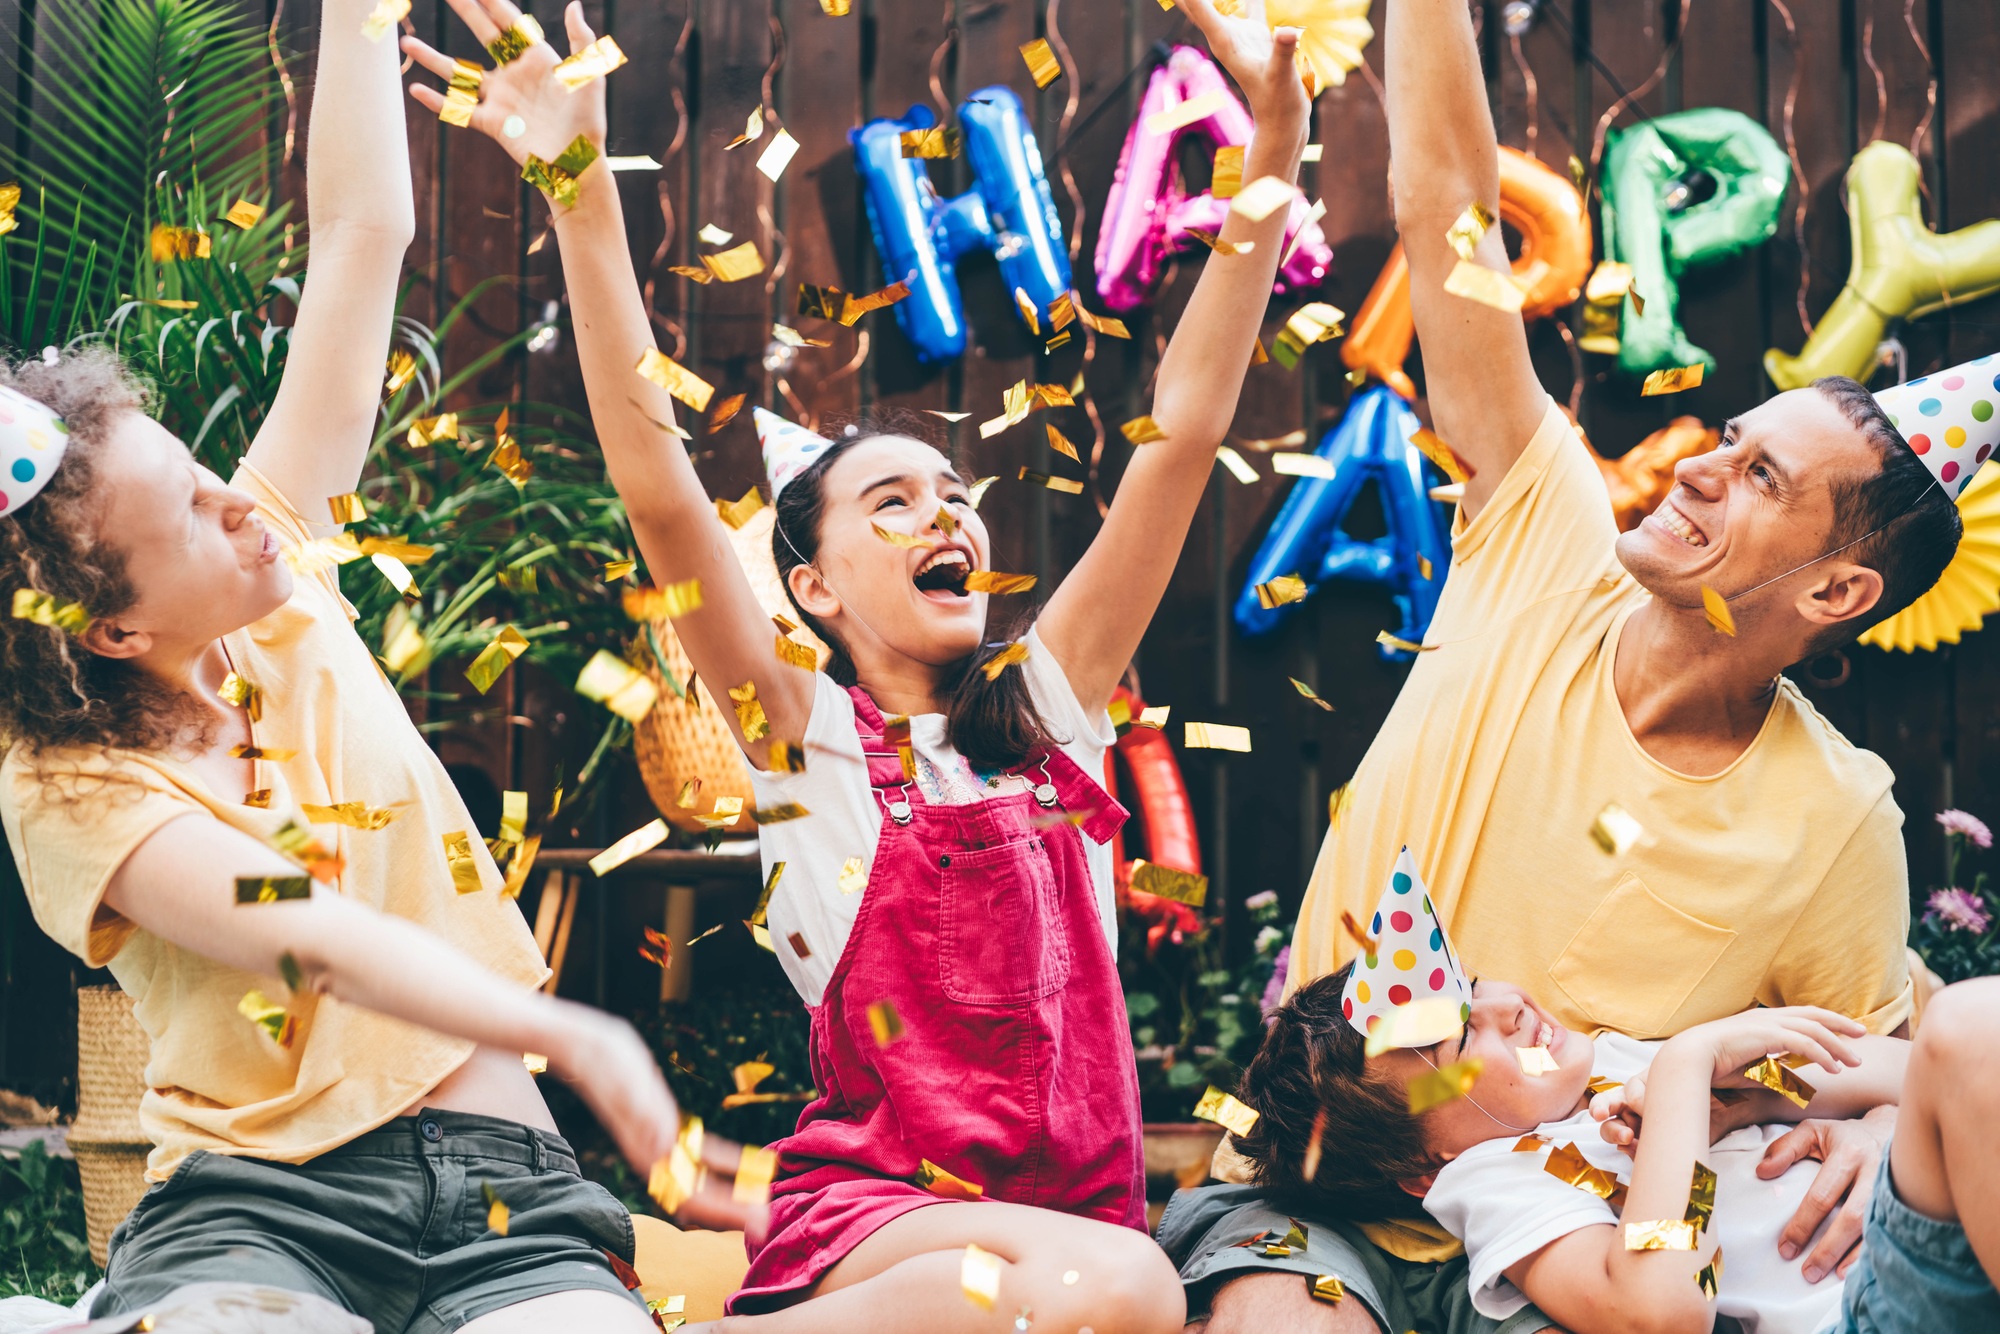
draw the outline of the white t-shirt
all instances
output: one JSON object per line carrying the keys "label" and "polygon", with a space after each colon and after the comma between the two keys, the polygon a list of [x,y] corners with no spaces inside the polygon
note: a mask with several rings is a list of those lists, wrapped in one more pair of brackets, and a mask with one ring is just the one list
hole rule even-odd
{"label": "white t-shirt", "polygon": [[[842,893],[839,876],[849,858],[859,857],[871,871],[884,815],[868,783],[867,765],[856,730],[854,701],[845,688],[819,672],[804,743],[808,764],[805,773],[781,774],[753,770],[753,787],[758,808],[794,801],[809,813],[808,817],[765,826],[758,831],[766,880],[774,863],[786,863],[767,909],[769,935],[783,969],[807,1004],[818,1005],[846,944],[866,891]],[[1023,670],[1035,706],[1062,750],[1091,781],[1102,784],[1107,750],[1117,739],[1107,711],[1088,713],[1078,701],[1063,670],[1032,628],[1024,638],[1030,655],[1016,670]],[[945,741],[946,716],[922,713],[909,719],[917,786],[928,804],[961,805],[1029,790],[1035,784],[1017,776],[980,774]],[[1116,928],[1111,847],[1082,836],[1103,927],[1115,950]],[[790,941],[795,932],[807,944],[810,954],[801,959]]]}
{"label": "white t-shirt", "polygon": [[[1801,1274],[1805,1257],[1783,1262],[1777,1249],[1779,1235],[1806,1194],[1820,1164],[1803,1160],[1772,1181],[1759,1180],[1755,1170],[1767,1145],[1791,1127],[1775,1125],[1739,1129],[1716,1143],[1700,1159],[1718,1175],[1715,1210],[1704,1240],[1718,1243],[1724,1255],[1716,1312],[1742,1322],[1744,1334],[1810,1334],[1831,1326],[1838,1315],[1843,1283],[1837,1276],[1809,1285]],[[1511,1134],[1476,1146],[1442,1168],[1424,1201],[1427,1211],[1465,1244],[1474,1307],[1483,1315],[1501,1320],[1527,1306],[1527,1298],[1504,1274],[1509,1267],[1575,1230],[1621,1221],[1607,1202],[1546,1172],[1547,1151],[1513,1153],[1518,1136]],[[1586,1110],[1571,1118],[1537,1127],[1554,1147],[1573,1142],[1585,1159],[1630,1184],[1631,1157],[1602,1139],[1599,1125]],[[1595,1038],[1594,1075],[1622,1082],[1648,1068],[1659,1044],[1607,1033]]]}

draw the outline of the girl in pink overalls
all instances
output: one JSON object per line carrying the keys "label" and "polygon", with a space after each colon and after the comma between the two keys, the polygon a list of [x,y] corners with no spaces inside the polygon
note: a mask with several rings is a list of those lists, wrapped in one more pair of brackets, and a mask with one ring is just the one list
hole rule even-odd
{"label": "girl in pink overalls", "polygon": [[[831,441],[761,416],[775,509],[774,550],[796,610],[836,652],[827,674],[802,670],[773,651],[774,634],[683,447],[659,429],[675,415],[669,394],[632,371],[653,338],[628,257],[616,190],[602,188],[600,164],[580,174],[577,203],[553,212],[594,424],[650,574],[659,585],[699,580],[703,605],[674,623],[701,680],[737,701],[726,713],[755,768],[759,808],[795,803],[805,815],[762,825],[772,945],[809,1007],[815,1100],[779,1151],[769,1224],[726,1325],[817,1333],[1026,1329],[1164,1334],[1181,1329],[1184,1302],[1174,1268],[1146,1235],[1137,1082],[1115,957],[1109,838],[1125,815],[1095,781],[1112,735],[1105,708],[1163,594],[1231,419],[1265,312],[1288,227],[1285,209],[1256,222],[1232,214],[1222,234],[1240,253],[1211,255],[1160,367],[1153,416],[1164,435],[1133,452],[1102,530],[1025,634],[1010,645],[987,625],[989,596],[966,576],[995,568],[973,487],[937,449],[905,434],[856,432]],[[1295,63],[1298,33],[1269,29],[1262,0],[1240,0],[1224,19],[1209,0],[1178,0],[1248,96],[1258,127],[1243,178],[1295,180],[1310,113]],[[603,143],[600,84],[572,93],[534,52],[484,76],[475,126],[494,132],[518,119],[545,159],[579,133]],[[503,0],[452,0],[461,13],[509,14]],[[805,762],[804,772],[772,772],[777,741]],[[572,49],[593,38],[574,4],[566,17]]]}

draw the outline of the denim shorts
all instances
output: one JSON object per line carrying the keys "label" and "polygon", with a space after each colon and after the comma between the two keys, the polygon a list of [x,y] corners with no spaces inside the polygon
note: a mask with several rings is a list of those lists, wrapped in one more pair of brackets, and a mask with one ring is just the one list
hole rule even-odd
{"label": "denim shorts", "polygon": [[[506,1120],[427,1108],[417,1116],[400,1118],[298,1166],[199,1151],[187,1157],[167,1181],[152,1186],[111,1238],[108,1272],[92,1316],[146,1311],[189,1283],[218,1282],[261,1284],[319,1296],[373,1323],[377,1334],[450,1334],[471,1320],[525,1300],[567,1291],[603,1290],[643,1303],[616,1275],[606,1252],[630,1265],[635,1240],[630,1215],[607,1190],[581,1178],[573,1152],[562,1137]],[[488,1229],[487,1185],[511,1211],[505,1236]]]}
{"label": "denim shorts", "polygon": [[1846,1279],[1838,1334],[1938,1334],[1942,1331],[2000,1331],[2000,1298],[1973,1251],[1962,1226],[1922,1215],[1897,1198],[1891,1169],[1892,1152],[1883,1153],[1866,1224],[1862,1254]]}
{"label": "denim shorts", "polygon": [[[1229,1280],[1259,1273],[1292,1273],[1302,1284],[1327,1273],[1339,1278],[1345,1293],[1342,1301],[1358,1301],[1386,1334],[1415,1330],[1428,1334],[1534,1334],[1555,1325],[1532,1304],[1501,1322],[1479,1314],[1472,1305],[1465,1256],[1435,1264],[1402,1260],[1375,1246],[1357,1225],[1288,1214],[1255,1186],[1221,1185],[1176,1192],[1162,1217],[1157,1238],[1178,1268],[1187,1293],[1188,1320],[1207,1317],[1215,1290]],[[1294,1217],[1306,1227],[1307,1245],[1284,1257],[1266,1257],[1262,1249],[1239,1244],[1261,1233],[1286,1234]]]}

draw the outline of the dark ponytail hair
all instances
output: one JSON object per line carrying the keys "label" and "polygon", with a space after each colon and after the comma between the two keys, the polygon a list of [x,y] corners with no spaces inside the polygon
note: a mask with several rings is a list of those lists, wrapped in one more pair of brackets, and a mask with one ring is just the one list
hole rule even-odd
{"label": "dark ponytail hair", "polygon": [[[1008,669],[989,682],[980,666],[1027,631],[1033,614],[995,618],[990,610],[982,647],[956,666],[944,682],[947,741],[977,769],[989,772],[1013,768],[1059,745],[1036,709],[1022,670]],[[872,414],[845,426],[830,448],[784,488],[776,502],[772,547],[778,573],[800,619],[832,649],[826,671],[840,686],[858,685],[855,668],[841,642],[799,605],[788,580],[792,570],[818,559],[825,506],[825,479],[834,461],[864,441],[891,435],[913,438],[935,445],[928,421],[906,410]]]}

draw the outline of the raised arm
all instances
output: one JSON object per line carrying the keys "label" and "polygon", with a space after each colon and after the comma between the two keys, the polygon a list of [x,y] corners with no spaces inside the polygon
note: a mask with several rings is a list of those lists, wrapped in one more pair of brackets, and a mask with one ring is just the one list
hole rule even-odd
{"label": "raised arm", "polygon": [[[1211,254],[1159,368],[1153,416],[1167,438],[1137,448],[1098,536],[1039,616],[1040,638],[1063,668],[1080,704],[1092,711],[1107,703],[1162,599],[1199,501],[1214,471],[1216,451],[1231,424],[1283,248],[1288,210],[1281,207],[1256,224],[1231,211],[1220,239],[1227,244],[1252,247],[1247,254]],[[1249,97],[1257,128],[1243,168],[1246,184],[1268,177],[1294,182],[1308,129],[1310,105],[1295,64],[1297,30],[1271,33],[1263,0],[1249,0],[1241,17],[1223,18],[1210,0],[1181,0],[1180,7],[1202,30],[1214,52]]]}
{"label": "raised arm", "polygon": [[360,32],[374,0],[324,0],[307,154],[310,260],[280,390],[246,458],[308,518],[328,521],[326,498],[355,490],[373,436],[403,259],[414,233],[414,211],[396,44],[388,39],[371,42]]}
{"label": "raised arm", "polygon": [[[1438,432],[1473,472],[1461,507],[1468,520],[1478,513],[1527,446],[1546,411],[1547,396],[1533,371],[1521,316],[1445,292],[1443,285],[1460,258],[1445,234],[1474,201],[1497,218],[1499,189],[1497,144],[1467,4],[1462,0],[1388,0],[1385,45],[1392,184],[1397,225],[1409,262],[1413,311],[1430,408]],[[1489,227],[1477,251],[1477,263],[1506,274],[1510,267],[1500,226]]]}
{"label": "raised arm", "polygon": [[[774,634],[681,440],[665,428],[676,419],[672,396],[635,372],[643,352],[654,346],[651,328],[631,261],[614,177],[600,161],[581,174],[575,207],[553,206],[573,327],[594,425],[612,481],[624,501],[646,569],[659,585],[699,579],[703,606],[674,624],[698,674],[716,691],[754,681],[775,737],[801,741],[812,703],[813,675],[776,660]],[[530,154],[553,162],[579,133],[601,149],[606,139],[602,80],[570,92],[550,75],[558,57],[545,41],[486,77],[471,128],[487,133],[520,163]],[[519,20],[519,10],[508,0],[449,0],[482,44]],[[426,70],[448,79],[454,62],[419,41],[405,38],[404,46]],[[574,1],[564,12],[572,52],[595,39]],[[410,90],[420,103],[435,112],[443,100],[435,90],[419,86]],[[528,131],[509,139],[501,129],[510,116],[520,116]],[[764,742],[746,747],[754,761],[763,764]],[[726,709],[725,719],[742,740],[737,718]]]}

